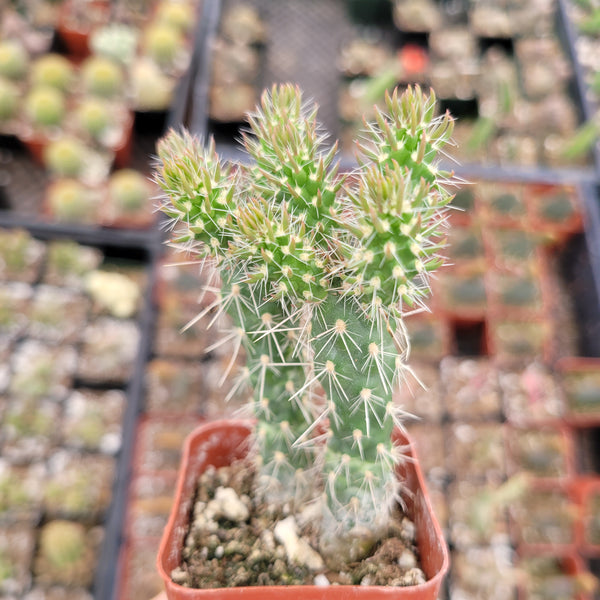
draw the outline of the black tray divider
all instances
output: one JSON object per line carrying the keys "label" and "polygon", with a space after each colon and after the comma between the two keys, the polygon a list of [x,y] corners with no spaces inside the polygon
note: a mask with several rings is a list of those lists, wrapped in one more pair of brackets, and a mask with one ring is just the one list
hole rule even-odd
{"label": "black tray divider", "polygon": [[208,60],[205,56],[207,49],[205,46],[207,12],[209,16],[212,11],[212,5],[220,1],[214,2],[211,0],[205,0],[200,4],[200,8],[197,12],[197,22],[193,37],[194,41],[192,53],[187,70],[178,83],[175,94],[175,99],[168,114],[165,127],[166,130],[173,129],[177,129],[187,124],[190,116],[191,104],[196,85],[197,63]]}
{"label": "black tray divider", "polygon": [[157,273],[157,266],[161,248],[161,239],[157,237],[146,248],[149,258],[149,275],[144,304],[139,320],[141,334],[132,377],[127,387],[127,405],[123,420],[122,432],[122,443],[113,490],[113,497],[110,512],[105,524],[105,535],[94,583],[94,600],[121,600],[118,595],[122,564],[120,558],[124,540],[128,501],[135,446],[135,436],[138,419],[143,409],[144,397],[144,378],[146,365],[151,353],[153,330],[156,314],[153,297]]}
{"label": "black tray divider", "polygon": [[192,88],[193,100],[190,111],[188,124],[190,131],[201,139],[206,141],[208,130],[209,98],[209,91],[211,78],[212,60],[211,48],[219,25],[222,4],[220,0],[204,0],[204,7],[196,40],[192,67],[194,74],[194,79]]}
{"label": "black tray divider", "polygon": [[[589,100],[583,71],[577,55],[576,40],[577,35],[574,26],[570,20],[568,13],[567,4],[568,0],[557,0],[557,13],[558,17],[557,21],[558,33],[562,38],[565,49],[568,53],[573,70],[574,76],[575,91],[578,97],[579,103],[584,121],[593,120],[595,112]],[[597,141],[591,149],[592,157],[596,173],[596,179],[600,180],[600,148]]]}
{"label": "black tray divider", "polygon": [[583,219],[585,235],[590,265],[593,277],[596,293],[597,306],[595,307],[599,316],[600,314],[600,185],[589,185],[581,185],[583,203],[584,219]]}

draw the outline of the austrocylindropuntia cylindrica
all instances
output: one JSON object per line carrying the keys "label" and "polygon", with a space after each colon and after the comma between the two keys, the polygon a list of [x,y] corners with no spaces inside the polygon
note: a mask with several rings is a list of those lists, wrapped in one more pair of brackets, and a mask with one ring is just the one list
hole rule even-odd
{"label": "austrocylindropuntia cylindrica", "polygon": [[[280,84],[263,94],[260,107],[248,118],[252,135],[244,135],[244,146],[252,162],[233,166],[219,160],[212,141],[207,147],[187,133],[169,132],[158,145],[157,180],[166,195],[161,209],[172,220],[173,240],[216,265],[221,279],[221,293],[215,305],[232,317],[233,328],[228,337],[246,350],[247,361],[240,379],[249,385],[255,422],[254,448],[261,492],[287,502],[322,497],[322,551],[330,555],[354,546],[346,541],[368,529],[375,535],[389,524],[390,513],[400,490],[394,471],[403,454],[392,442],[392,429],[403,426],[403,412],[392,402],[393,390],[404,381],[409,344],[403,322],[409,311],[423,308],[429,289],[429,274],[441,265],[451,174],[437,168],[438,155],[450,138],[454,123],[449,115],[435,115],[435,93],[425,94],[417,87],[386,95],[386,110],[377,110],[358,144],[359,167],[350,174],[340,175],[335,161],[337,146],[326,149],[316,121],[316,109],[304,104],[298,87]],[[330,546],[332,530],[344,542]]]}

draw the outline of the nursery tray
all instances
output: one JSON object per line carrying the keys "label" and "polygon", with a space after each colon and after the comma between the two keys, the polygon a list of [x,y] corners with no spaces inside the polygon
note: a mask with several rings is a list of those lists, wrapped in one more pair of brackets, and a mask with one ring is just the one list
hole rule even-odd
{"label": "nursery tray", "polygon": [[[309,6],[300,0],[287,0],[275,3],[268,0],[217,0],[205,4],[203,17],[204,23],[199,35],[205,36],[197,41],[192,101],[185,124],[194,132],[205,138],[212,135],[217,143],[217,149],[222,156],[235,160],[245,160],[239,145],[240,134],[246,126],[244,122],[218,123],[209,117],[209,93],[212,77],[211,55],[223,15],[234,4],[248,4],[256,8],[266,26],[266,41],[262,47],[259,74],[255,83],[257,100],[261,91],[274,83],[290,81],[300,84],[307,99],[314,100],[319,106],[318,118],[331,141],[340,138],[342,126],[338,111],[338,101],[343,75],[338,68],[340,48],[358,32],[367,32],[373,37],[390,41],[393,48],[398,49],[404,43],[428,44],[428,34],[413,34],[401,31],[390,24],[357,25],[351,21],[347,2],[340,0],[325,2],[311,1]],[[597,152],[593,152],[589,164],[553,167],[540,165],[523,166],[513,161],[498,165],[491,159],[481,162],[443,161],[443,166],[469,178],[515,179],[554,182],[593,182],[599,177]],[[572,101],[580,123],[589,117],[590,110],[586,103],[579,65],[574,54],[572,32],[561,2],[555,9],[555,35],[573,72],[566,85],[568,96]],[[352,152],[340,153],[342,168],[351,169],[356,165]],[[491,43],[495,38],[477,38],[480,44]]]}
{"label": "nursery tray", "polygon": [[[337,100],[339,75],[335,58],[341,44],[350,31],[344,0],[332,0],[324,2],[317,0],[286,0],[279,2],[268,0],[244,0],[243,4],[251,5],[257,9],[267,28],[267,41],[261,51],[261,66],[256,86],[258,100],[261,91],[274,83],[292,81],[299,84],[307,98],[319,104],[319,120],[330,135],[338,136]],[[208,110],[209,104],[208,95],[211,83],[211,46],[217,34],[222,14],[238,1],[234,0],[216,0],[205,4],[205,39],[196,46],[203,56],[196,64],[198,68],[195,77],[193,102],[188,125],[193,132],[203,136],[210,135],[215,137],[218,150],[222,155],[237,159],[242,157],[238,144],[241,123],[219,124],[209,119]]]}
{"label": "nursery tray", "polygon": [[[134,433],[142,400],[143,375],[151,342],[151,326],[153,322],[152,296],[149,292],[154,286],[155,270],[154,266],[160,246],[156,237],[149,237],[141,232],[109,231],[88,228],[58,227],[42,223],[27,223],[16,214],[0,214],[0,229],[8,231],[17,229],[26,230],[34,239],[47,243],[62,240],[76,242],[82,246],[98,249],[110,263],[139,266],[142,275],[140,304],[135,315],[128,320],[136,325],[140,337],[126,379],[111,381],[95,380],[93,375],[83,375],[79,372],[74,373],[73,390],[85,388],[99,391],[111,389],[122,390],[126,395],[121,426],[121,443],[115,454],[115,470],[110,503],[100,522],[105,532],[98,554],[92,589],[94,600],[109,600],[114,598],[115,574],[118,570],[118,557],[122,539],[133,450]],[[43,263],[40,272],[45,273]],[[37,286],[37,280],[30,285]]]}

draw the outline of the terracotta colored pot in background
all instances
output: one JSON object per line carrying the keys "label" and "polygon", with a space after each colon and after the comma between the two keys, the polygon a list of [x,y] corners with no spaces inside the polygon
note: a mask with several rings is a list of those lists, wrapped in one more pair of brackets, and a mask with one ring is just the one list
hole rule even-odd
{"label": "terracotta colored pot in background", "polygon": [[[410,493],[405,498],[408,516],[416,523],[417,543],[423,569],[428,579],[425,584],[405,587],[367,586],[273,586],[206,589],[190,589],[174,583],[169,574],[179,563],[188,525],[196,483],[200,474],[210,465],[217,467],[225,466],[245,455],[251,426],[247,421],[223,420],[205,424],[196,429],[186,440],[179,472],[174,505],[161,541],[157,562],[158,570],[165,583],[168,600],[238,599],[242,597],[264,600],[301,598],[311,600],[341,600],[355,598],[410,600],[436,600],[449,565],[448,551],[439,525],[433,512],[420,467],[412,449],[409,458],[397,471]],[[397,432],[397,439],[400,443],[407,444],[407,439]]]}
{"label": "terracotta colored pot in background", "polygon": [[110,11],[111,3],[107,0],[93,0],[83,3],[77,0],[66,0],[60,7],[56,28],[57,34],[73,59],[80,60],[90,55],[89,39],[92,32],[95,28],[108,22],[110,17]]}

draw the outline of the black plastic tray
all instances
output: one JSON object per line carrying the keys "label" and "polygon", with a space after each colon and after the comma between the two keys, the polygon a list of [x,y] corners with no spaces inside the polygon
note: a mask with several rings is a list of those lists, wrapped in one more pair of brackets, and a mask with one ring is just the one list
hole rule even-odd
{"label": "black plastic tray", "polygon": [[124,522],[136,424],[141,408],[144,372],[151,343],[151,328],[154,318],[151,289],[155,286],[156,262],[161,247],[158,233],[151,236],[136,232],[99,230],[95,228],[59,227],[42,223],[30,223],[16,215],[0,215],[0,229],[25,229],[36,239],[44,241],[71,240],[86,246],[100,248],[105,254],[123,258],[132,257],[146,268],[147,278],[143,302],[136,320],[141,334],[131,376],[124,389],[127,399],[122,425],[122,437],[121,446],[116,458],[116,469],[111,502],[104,521],[104,536],[98,559],[93,586],[93,595],[96,600],[108,600],[114,597],[114,589]]}
{"label": "black plastic tray", "polygon": [[[336,67],[337,54],[341,45],[352,33],[346,2],[341,0],[317,1],[287,0],[277,3],[267,0],[244,0],[257,8],[267,25],[269,36],[264,53],[258,91],[276,82],[291,81],[299,83],[308,98],[314,99],[319,104],[319,119],[332,140],[338,138],[339,120],[337,114],[338,83],[342,77]],[[214,135],[220,155],[231,160],[244,161],[245,157],[237,141],[240,126],[222,126],[211,122],[208,116],[208,92],[211,81],[211,47],[218,30],[221,16],[231,0],[214,0],[207,2],[203,16],[204,24],[199,34],[204,37],[197,40],[193,94],[186,126],[194,133],[204,138]],[[591,166],[553,168],[543,166],[523,167],[517,164],[506,165],[469,163],[459,164],[444,162],[443,167],[453,170],[465,177],[490,179],[543,181],[551,183],[572,182],[592,182],[600,179],[600,156],[594,147]],[[556,34],[574,70],[569,86],[570,94],[577,107],[581,121],[588,119],[591,110],[585,96],[581,71],[574,49],[572,28],[564,9],[564,0],[559,0],[556,10]],[[353,155],[341,155],[341,168],[350,169],[356,164]]]}

